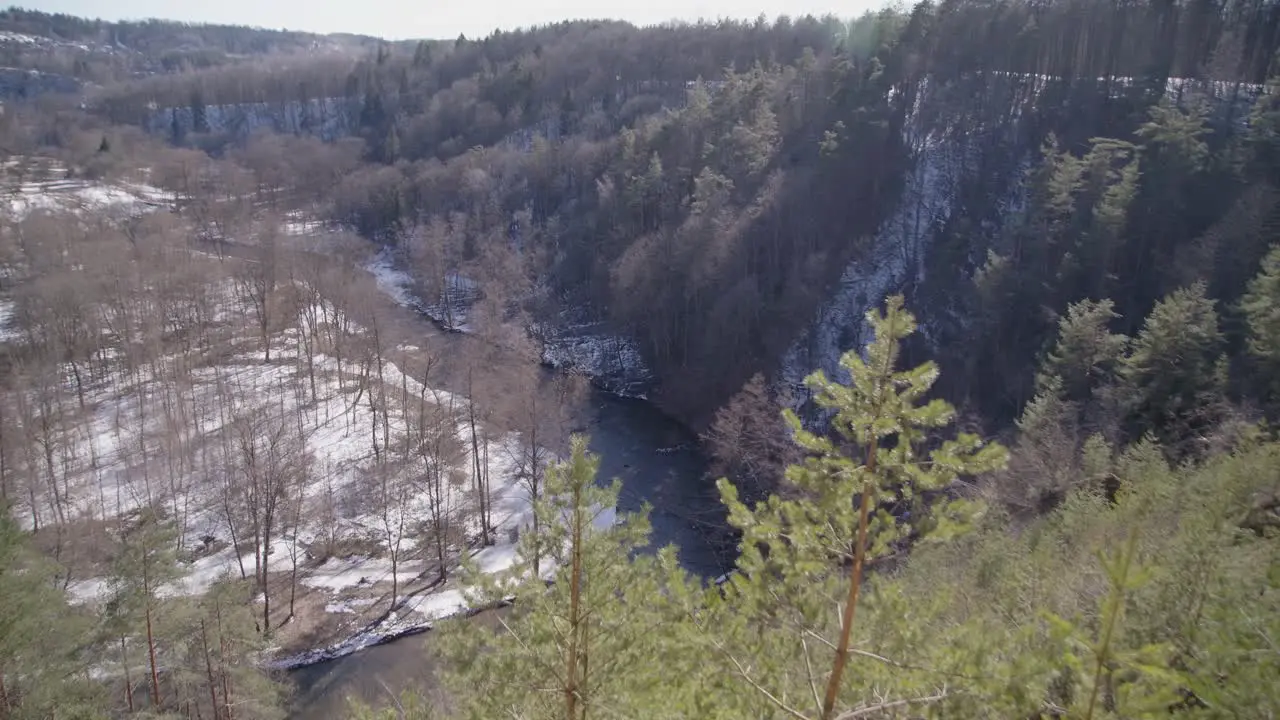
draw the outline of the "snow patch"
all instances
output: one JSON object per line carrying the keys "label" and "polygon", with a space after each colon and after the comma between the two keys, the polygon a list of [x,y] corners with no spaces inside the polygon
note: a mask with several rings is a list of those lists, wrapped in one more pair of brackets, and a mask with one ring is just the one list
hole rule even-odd
{"label": "snow patch", "polygon": [[429,317],[438,325],[447,331],[469,333],[471,328],[468,322],[468,313],[471,307],[480,297],[479,285],[473,280],[456,272],[449,272],[445,279],[445,286],[436,302],[428,302],[414,293],[415,282],[412,276],[398,265],[392,248],[383,248],[364,268],[374,276],[379,289],[398,304],[415,310]]}
{"label": "snow patch", "polygon": [[[50,176],[65,174],[66,170],[58,163],[43,163],[38,159],[9,160],[4,169],[11,183],[16,175],[19,180],[7,187],[0,201],[7,204],[14,217],[20,219],[37,210],[80,212],[117,210],[130,213],[145,211],[167,203],[168,194],[161,190],[144,184],[122,182],[110,184],[78,179],[49,180]],[[25,173],[35,173],[45,179],[38,180],[20,180]],[[23,163],[29,165],[20,171],[14,163]]]}
{"label": "snow patch", "polygon": [[358,614],[372,606],[377,602],[376,598],[353,598],[353,599],[331,602],[325,605],[325,612],[333,614]]}

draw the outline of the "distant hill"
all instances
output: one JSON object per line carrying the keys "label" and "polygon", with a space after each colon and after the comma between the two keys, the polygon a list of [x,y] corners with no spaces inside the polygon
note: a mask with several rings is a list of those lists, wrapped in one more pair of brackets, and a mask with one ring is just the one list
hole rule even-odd
{"label": "distant hill", "polygon": [[84,82],[104,84],[125,79],[220,66],[259,56],[278,54],[363,53],[383,42],[376,38],[345,33],[330,35],[229,25],[194,24],[152,19],[114,22],[12,7],[0,12],[0,67],[72,78],[77,82],[42,83],[33,87],[61,91],[73,90]]}

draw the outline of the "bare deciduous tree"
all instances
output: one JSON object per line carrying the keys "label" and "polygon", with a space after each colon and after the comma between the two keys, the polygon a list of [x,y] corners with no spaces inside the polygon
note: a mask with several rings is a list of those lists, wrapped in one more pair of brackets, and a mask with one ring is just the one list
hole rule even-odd
{"label": "bare deciduous tree", "polygon": [[257,326],[264,353],[264,362],[271,362],[271,336],[281,318],[279,288],[281,284],[280,251],[280,230],[278,224],[270,221],[260,225],[256,234],[256,241],[245,260],[238,264],[233,276],[233,283],[238,300],[251,312]]}
{"label": "bare deciduous tree", "polygon": [[290,419],[273,413],[268,409],[252,409],[233,420],[239,476],[244,488],[243,493],[249,528],[254,543],[256,584],[263,597],[262,633],[270,631],[270,598],[269,567],[272,544],[296,484],[302,480],[298,477],[302,467],[303,443]]}

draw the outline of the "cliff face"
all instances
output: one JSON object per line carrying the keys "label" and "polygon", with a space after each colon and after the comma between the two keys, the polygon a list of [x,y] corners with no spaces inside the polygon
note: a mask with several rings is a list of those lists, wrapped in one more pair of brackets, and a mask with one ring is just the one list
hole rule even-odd
{"label": "cliff face", "polygon": [[[962,335],[969,321],[963,301],[975,271],[980,267],[1007,222],[1016,217],[1026,201],[1025,176],[1037,161],[1043,134],[1043,119],[1023,110],[1035,106],[1052,79],[1040,76],[1023,78],[1006,92],[1023,98],[1023,105],[1013,102],[1005,114],[984,120],[930,108],[928,88],[922,88],[920,101],[904,128],[904,140],[914,151],[913,163],[891,216],[882,223],[867,251],[846,266],[838,285],[781,359],[776,385],[789,393],[794,409],[805,410],[808,397],[803,378],[817,369],[842,380],[848,379],[838,360],[849,349],[861,348],[872,340],[864,314],[881,305],[888,294],[903,293],[920,323],[918,333],[931,356]],[[1222,82],[1202,82],[1174,78],[1167,81],[1166,96],[1179,107],[1207,106],[1209,124],[1231,133],[1245,129],[1252,105],[1265,90],[1262,86]],[[941,238],[959,236],[952,224],[960,202],[969,202],[965,217],[982,219],[969,225],[960,240],[964,251],[948,254],[945,267],[930,255]],[[1132,82],[1121,79],[1112,83],[1113,94],[1124,93]],[[810,419],[820,420],[821,415],[808,407]]]}
{"label": "cliff face", "polygon": [[803,398],[803,380],[810,372],[821,369],[834,378],[847,379],[838,362],[841,354],[849,348],[862,346],[871,340],[864,315],[887,295],[924,281],[925,259],[936,227],[948,219],[955,194],[955,186],[963,177],[965,161],[972,151],[965,143],[957,143],[935,136],[926,136],[906,180],[896,211],[881,227],[866,253],[846,267],[834,292],[794,342],[782,360],[779,379],[797,399]]}
{"label": "cliff face", "polygon": [[144,131],[157,135],[167,135],[178,141],[193,133],[225,134],[241,138],[249,135],[258,130],[267,130],[279,133],[311,135],[330,141],[352,134],[356,129],[362,106],[361,98],[327,97],[307,101],[269,102],[219,105],[189,105],[154,109],[143,122]]}
{"label": "cliff face", "polygon": [[0,68],[0,98],[19,100],[30,99],[47,93],[64,93],[69,94],[79,92],[83,83],[74,77],[31,69],[11,68]]}

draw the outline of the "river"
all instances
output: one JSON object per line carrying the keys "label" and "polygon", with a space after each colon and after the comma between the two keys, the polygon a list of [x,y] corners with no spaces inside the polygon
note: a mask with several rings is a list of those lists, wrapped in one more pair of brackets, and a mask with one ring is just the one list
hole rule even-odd
{"label": "river", "polygon": [[[636,512],[647,502],[651,507],[652,538],[654,547],[676,544],[686,570],[711,579],[726,571],[733,563],[722,542],[726,518],[713,485],[705,480],[705,462],[691,433],[648,403],[593,390],[585,419],[591,450],[601,457],[600,480],[621,479],[620,512]],[[288,674],[297,689],[290,711],[291,718],[314,720],[345,717],[347,696],[381,704],[404,688],[430,684],[434,668],[431,652],[432,636],[430,632],[370,648],[349,656],[292,671]],[[460,355],[470,338],[440,331],[426,318],[406,308],[394,310],[397,340],[427,344]],[[484,614],[475,621],[485,622]]]}

